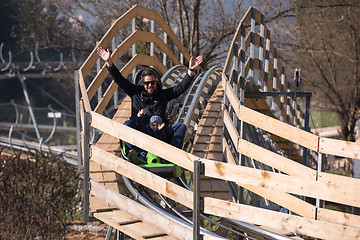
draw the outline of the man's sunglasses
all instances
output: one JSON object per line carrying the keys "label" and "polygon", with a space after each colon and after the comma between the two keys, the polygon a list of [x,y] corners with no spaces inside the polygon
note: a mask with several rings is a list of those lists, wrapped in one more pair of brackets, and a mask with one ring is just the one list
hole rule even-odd
{"label": "man's sunglasses", "polygon": [[156,83],[156,81],[146,81],[148,82],[143,82],[143,85],[155,85]]}

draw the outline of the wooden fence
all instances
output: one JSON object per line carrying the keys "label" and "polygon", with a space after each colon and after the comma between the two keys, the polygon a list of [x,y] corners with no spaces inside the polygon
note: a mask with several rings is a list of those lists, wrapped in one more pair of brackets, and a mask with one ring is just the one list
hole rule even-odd
{"label": "wooden fence", "polygon": [[[246,150],[245,154],[254,155],[259,162],[267,158],[267,164],[287,173],[287,175],[240,166],[236,166],[232,164],[203,159],[183,151],[114,121],[92,111],[91,126],[115,137],[131,143],[143,149],[153,153],[192,172],[195,160],[200,160],[205,166],[204,176],[235,182],[275,202],[283,205],[290,210],[298,214],[298,216],[267,210],[250,206],[207,197],[204,198],[204,213],[243,221],[255,224],[325,239],[353,239],[358,237],[360,233],[360,216],[324,209],[320,209],[293,196],[296,195],[306,196],[353,206],[360,207],[360,202],[358,198],[360,191],[360,180],[347,177],[324,173],[320,173],[316,171],[279,156],[273,158],[268,151],[247,143],[243,146],[239,140],[238,151]],[[193,206],[193,196],[190,191],[171,182],[155,175],[97,147],[93,146],[91,159],[96,162],[149,188],[169,198],[190,208]],[[348,155],[348,148],[337,152],[340,155]],[[228,128],[226,117],[224,117],[225,124]],[[293,128],[291,126],[285,130],[289,131]],[[298,138],[292,139],[296,142]]]}
{"label": "wooden fence", "polygon": [[[241,121],[248,123],[318,153],[357,158],[360,146],[357,144],[319,137],[295,127],[295,122],[288,124],[245,107],[239,98],[239,81],[228,80],[227,74],[240,66],[235,62],[231,65],[234,49],[231,48],[224,69],[223,84],[230,108],[230,114],[224,106],[223,122],[236,149],[232,149],[224,142],[223,147],[228,163],[204,159],[183,151],[103,116],[102,113],[114,93],[117,86],[113,82],[93,110],[89,103],[106,77],[106,71],[103,66],[89,86],[85,86],[85,79],[93,69],[98,58],[95,48],[79,71],[79,83],[82,96],[81,111],[84,160],[90,155],[91,160],[171,199],[192,209],[194,201],[192,192],[167,180],[163,179],[96,146],[87,147],[89,131],[93,128],[153,153],[189,171],[194,172],[194,161],[200,161],[204,166],[204,176],[233,182],[288,209],[297,215],[288,214],[208,197],[204,198],[204,213],[229,218],[267,227],[325,239],[356,239],[360,237],[360,216],[317,207],[298,198],[298,196],[306,196],[351,206],[360,207],[360,180],[316,171],[241,138],[233,122],[234,117]],[[273,91],[286,84],[283,68],[277,58],[277,54],[269,41],[264,45],[264,40],[269,38],[269,32],[263,22],[263,15],[251,8],[243,20],[251,22],[251,33],[245,38],[244,24],[240,25],[233,41],[241,40],[241,45],[250,45],[249,60],[245,63],[245,49],[236,53],[241,60],[240,67],[243,70],[240,77],[244,78],[249,75],[249,85],[256,86],[259,82],[255,80],[254,67],[258,67],[261,71],[258,77],[266,78],[272,75],[273,83],[263,82],[261,86]],[[145,17],[154,21],[162,28],[188,61],[189,55],[174,34],[157,13],[136,5],[115,22],[97,45],[107,47],[119,30],[137,16]],[[175,64],[179,62],[163,41],[153,33],[134,31],[132,35],[120,44],[112,54],[114,63],[137,41],[151,42],[156,44]],[[153,56],[138,55],[133,56],[130,62],[120,70],[125,77],[139,64],[155,66],[160,72],[164,72],[166,68],[162,62]],[[231,164],[234,150],[283,172],[277,173]],[[119,207],[112,201],[119,196],[94,183],[90,195],[101,197],[105,194],[107,203]],[[258,43],[260,47],[259,58],[255,57],[254,45]],[[255,32],[255,20],[261,23],[259,36]],[[86,120],[89,113],[91,117],[90,128],[86,128],[87,124]],[[268,62],[262,71],[262,62]],[[278,68],[282,70],[281,77],[277,72]],[[275,100],[279,107],[283,102]],[[156,219],[160,222],[167,222],[163,219]],[[131,212],[137,207],[132,205]],[[286,109],[297,105],[291,104]],[[285,108],[279,108],[285,113]],[[172,234],[178,234],[175,229]]]}

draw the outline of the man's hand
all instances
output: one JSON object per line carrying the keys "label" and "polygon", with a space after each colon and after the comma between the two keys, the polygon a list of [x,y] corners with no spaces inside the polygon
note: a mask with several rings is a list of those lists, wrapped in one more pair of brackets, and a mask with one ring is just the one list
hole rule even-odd
{"label": "man's hand", "polygon": [[110,56],[110,52],[109,49],[105,50],[101,47],[101,46],[97,48],[97,54],[106,62],[108,66],[112,65],[113,62],[112,61]]}
{"label": "man's hand", "polygon": [[189,76],[193,76],[194,74],[194,72],[190,70],[193,70],[199,67],[203,60],[203,56],[201,55],[197,57],[194,59],[192,56],[189,62],[189,67],[188,74]]}

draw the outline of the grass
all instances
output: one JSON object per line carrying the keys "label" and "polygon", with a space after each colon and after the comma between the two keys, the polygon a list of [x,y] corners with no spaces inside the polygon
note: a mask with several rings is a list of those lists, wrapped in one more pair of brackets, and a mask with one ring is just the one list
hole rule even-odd
{"label": "grass", "polygon": [[340,125],[340,121],[338,115],[334,112],[324,109],[319,109],[321,110],[314,110],[310,111],[310,127],[313,128],[321,128],[325,127],[338,126]]}

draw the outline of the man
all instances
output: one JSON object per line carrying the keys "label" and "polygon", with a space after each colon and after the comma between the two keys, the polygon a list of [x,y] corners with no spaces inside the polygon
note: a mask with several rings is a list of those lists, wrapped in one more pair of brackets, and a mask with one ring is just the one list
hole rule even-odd
{"label": "man", "polygon": [[[199,67],[203,60],[203,56],[199,56],[195,58],[191,57],[187,73],[182,82],[175,86],[167,89],[162,89],[160,78],[158,76],[157,72],[150,68],[146,68],[142,71],[140,80],[138,86],[132,83],[123,77],[117,68],[113,63],[111,59],[109,50],[104,50],[101,46],[97,50],[98,55],[106,62],[107,68],[117,84],[130,96],[132,105],[130,120],[125,121],[125,125],[138,130],[140,129],[136,120],[138,112],[144,109],[142,118],[145,124],[147,124],[153,115],[157,115],[166,120],[166,108],[169,101],[176,98],[186,91],[189,88],[194,76],[194,70]],[[164,131],[166,132],[167,140],[165,141],[176,147],[182,148],[186,127],[183,123],[177,123],[171,126],[165,125]],[[131,144],[125,143],[125,154],[130,160],[137,157],[134,148]]]}

